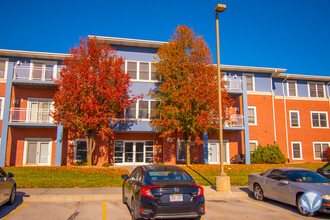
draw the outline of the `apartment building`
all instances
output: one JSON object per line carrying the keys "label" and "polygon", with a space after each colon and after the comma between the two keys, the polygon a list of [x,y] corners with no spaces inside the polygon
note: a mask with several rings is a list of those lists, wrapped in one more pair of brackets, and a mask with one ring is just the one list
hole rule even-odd
{"label": "apartment building", "polygon": [[[289,162],[322,161],[325,157],[324,153],[330,144],[329,114],[330,110],[329,86],[330,77],[287,74],[284,69],[221,65],[228,92],[234,99],[233,107],[227,110],[231,113],[230,119],[224,124],[223,137],[224,163],[228,164],[240,162],[250,163],[250,154],[260,145],[272,144],[276,141]],[[86,139],[80,138],[70,140],[65,129],[54,124],[50,115],[52,109],[53,97],[57,89],[52,79],[57,77],[62,65],[62,60],[69,54],[62,54],[22,51],[0,50],[0,123],[1,129],[0,166],[51,166],[70,165],[87,158]],[[160,137],[150,125],[151,117],[157,103],[148,95],[149,91],[157,89],[157,81],[155,77],[154,57],[158,50],[165,42],[152,41],[105,37],[96,37],[101,41],[111,44],[125,60],[123,68],[131,77],[132,85],[132,94],[145,94],[144,98],[133,104],[126,111],[126,120],[111,124],[115,132],[114,140],[98,140],[93,156],[93,164],[100,166],[105,163],[116,165],[159,163],[173,164],[184,163],[186,153],[180,133],[169,137]],[[191,160],[198,163],[219,164],[219,141],[217,135],[205,133],[200,135],[205,143],[199,145],[194,142],[191,151]]]}

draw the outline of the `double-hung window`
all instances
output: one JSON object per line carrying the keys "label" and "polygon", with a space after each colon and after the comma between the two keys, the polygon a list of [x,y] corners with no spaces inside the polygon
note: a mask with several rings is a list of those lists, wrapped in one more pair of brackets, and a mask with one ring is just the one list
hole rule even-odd
{"label": "double-hung window", "polygon": [[323,98],[325,97],[324,88],[324,83],[318,83],[310,82],[308,83],[309,89],[309,97]]}
{"label": "double-hung window", "polygon": [[77,161],[82,161],[86,160],[87,162],[87,143],[86,139],[78,139],[76,140],[75,141],[74,160]]}
{"label": "double-hung window", "polygon": [[297,95],[297,85],[296,81],[287,81],[287,86],[288,96],[291,96],[296,97]]}
{"label": "double-hung window", "polygon": [[297,160],[302,159],[302,153],[301,146],[301,142],[291,142],[292,150],[292,158],[293,160]]}
{"label": "double-hung window", "polygon": [[0,79],[4,79],[6,78],[7,66],[8,60],[6,59],[0,59]]}
{"label": "double-hung window", "polygon": [[134,103],[132,103],[126,110],[126,118],[133,119],[141,119],[148,120],[152,119],[156,117],[155,113],[156,107],[159,105],[159,101],[147,100],[141,100]]}
{"label": "double-hung window", "polygon": [[157,70],[154,64],[154,63],[149,62],[129,61],[125,61],[125,62],[121,67],[126,73],[130,75],[131,79],[131,80],[146,81],[156,81],[157,79],[156,72]]}
{"label": "double-hung window", "polygon": [[299,128],[300,126],[300,122],[299,111],[289,111],[290,113],[290,127],[295,128]]}
{"label": "double-hung window", "polygon": [[330,143],[328,142],[315,142],[313,143],[314,147],[314,159],[325,159],[326,157],[326,153],[329,146],[330,148]]}
{"label": "double-hung window", "polygon": [[254,75],[252,74],[243,74],[244,77],[246,77],[247,91],[255,91]]}
{"label": "double-hung window", "polygon": [[250,147],[250,154],[251,154],[257,149],[258,145],[258,141],[252,140],[251,139],[249,143]]}
{"label": "double-hung window", "polygon": [[315,128],[328,128],[328,117],[327,112],[316,112],[312,111],[311,113],[312,127]]}
{"label": "double-hung window", "polygon": [[248,109],[248,119],[249,125],[257,125],[257,118],[256,107],[254,106],[249,106]]}

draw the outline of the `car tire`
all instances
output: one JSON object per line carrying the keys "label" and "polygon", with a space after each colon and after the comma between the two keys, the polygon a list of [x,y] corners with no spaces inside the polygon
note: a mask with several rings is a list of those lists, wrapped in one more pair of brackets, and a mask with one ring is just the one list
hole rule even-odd
{"label": "car tire", "polygon": [[253,195],[256,200],[262,201],[266,198],[264,198],[264,194],[262,189],[260,185],[259,184],[255,184],[253,190]]}
{"label": "car tire", "polygon": [[299,195],[296,203],[297,208],[300,214],[304,216],[311,217],[315,215],[317,213],[315,212],[309,212],[307,211],[302,207],[300,202],[302,195]]}
{"label": "car tire", "polygon": [[16,199],[16,185],[14,185],[12,189],[10,197],[8,203],[10,205],[14,204]]}

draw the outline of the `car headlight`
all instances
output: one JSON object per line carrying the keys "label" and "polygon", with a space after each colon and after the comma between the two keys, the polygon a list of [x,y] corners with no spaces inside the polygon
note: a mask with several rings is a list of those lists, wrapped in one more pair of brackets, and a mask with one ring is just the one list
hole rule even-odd
{"label": "car headlight", "polygon": [[322,198],[326,200],[330,200],[330,195],[326,195],[322,196]]}

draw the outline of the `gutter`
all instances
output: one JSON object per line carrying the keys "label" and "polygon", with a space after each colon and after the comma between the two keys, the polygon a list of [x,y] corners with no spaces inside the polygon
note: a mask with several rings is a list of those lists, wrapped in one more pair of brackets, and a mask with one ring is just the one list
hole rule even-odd
{"label": "gutter", "polygon": [[289,143],[288,142],[288,129],[287,116],[286,101],[286,97],[284,91],[285,91],[284,88],[284,83],[289,77],[289,76],[287,73],[286,76],[282,82],[282,91],[284,102],[284,107],[285,119],[285,123],[286,139],[287,155],[287,161],[290,162]]}

